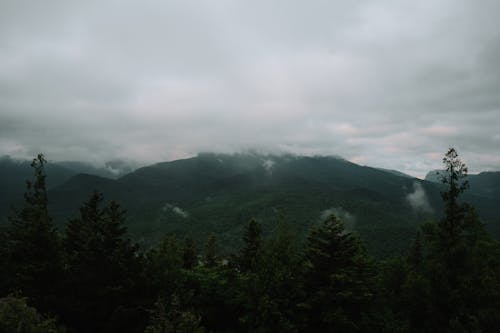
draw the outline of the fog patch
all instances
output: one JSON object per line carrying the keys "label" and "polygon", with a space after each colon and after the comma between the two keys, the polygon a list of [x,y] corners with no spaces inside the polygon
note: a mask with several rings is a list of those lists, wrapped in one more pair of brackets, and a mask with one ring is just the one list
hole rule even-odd
{"label": "fog patch", "polygon": [[344,223],[345,231],[348,232],[352,232],[355,226],[355,222],[356,222],[355,216],[350,213],[341,207],[332,207],[322,211],[320,214],[320,220],[323,221],[325,220],[332,215],[334,215],[340,220]]}
{"label": "fog patch", "polygon": [[262,162],[262,165],[264,169],[265,169],[267,173],[272,174],[272,170],[276,162],[270,159],[267,159]]}
{"label": "fog patch", "polygon": [[177,206],[173,205],[169,203],[167,203],[162,207],[162,211],[164,212],[168,212],[170,211],[179,216],[183,218],[187,218],[189,217],[189,213],[181,208]]}
{"label": "fog patch", "polygon": [[419,212],[432,213],[433,210],[429,202],[425,191],[421,184],[417,182],[413,182],[413,192],[408,194],[406,197],[407,201],[413,209],[415,211]]}
{"label": "fog patch", "polygon": [[116,177],[118,177],[132,172],[136,167],[134,163],[130,163],[120,160],[111,160],[113,161],[109,161],[105,162],[104,166],[108,172],[112,174]]}

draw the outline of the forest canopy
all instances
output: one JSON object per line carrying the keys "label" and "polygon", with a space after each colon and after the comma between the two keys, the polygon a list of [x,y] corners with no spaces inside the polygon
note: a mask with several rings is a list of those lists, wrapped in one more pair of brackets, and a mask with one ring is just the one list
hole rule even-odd
{"label": "forest canopy", "polygon": [[500,325],[500,245],[488,233],[473,207],[461,198],[467,190],[467,168],[452,147],[443,157],[442,190],[443,211],[442,218],[421,224],[406,253],[382,260],[371,257],[357,234],[346,226],[340,216],[331,213],[313,226],[303,242],[285,218],[278,220],[274,229],[266,237],[258,220],[251,219],[241,234],[241,247],[229,255],[221,252],[216,234],[207,234],[205,243],[172,234],[165,235],[160,242],[148,248],[142,247],[130,239],[125,225],[126,213],[118,203],[104,200],[104,194],[96,190],[81,206],[77,215],[69,219],[62,230],[55,227],[49,211],[44,156],[40,154],[31,162],[35,178],[27,183],[23,205],[12,211],[8,224],[0,233],[0,332],[11,332],[20,327],[26,332],[323,332],[329,331],[352,332],[437,332],[495,332]]}

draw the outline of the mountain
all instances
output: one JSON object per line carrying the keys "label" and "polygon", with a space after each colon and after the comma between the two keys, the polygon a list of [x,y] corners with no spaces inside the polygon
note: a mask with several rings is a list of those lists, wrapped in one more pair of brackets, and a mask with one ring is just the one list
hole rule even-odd
{"label": "mountain", "polygon": [[[473,193],[479,196],[491,198],[500,198],[500,171],[490,171],[488,172],[482,172],[478,174],[470,174],[467,176],[467,180],[469,183],[469,190]],[[447,172],[443,170],[433,170],[428,172],[424,180],[441,184],[441,175]]]}
{"label": "mountain", "polygon": [[379,170],[394,174],[402,177],[413,178],[415,178],[414,177],[402,172],[395,170],[383,168],[376,168]]}
{"label": "mountain", "polygon": [[98,176],[106,178],[110,178],[115,179],[134,170],[129,166],[124,163],[126,162],[116,161],[106,162],[104,166],[102,167],[95,166],[91,164],[77,161],[63,161],[61,162],[55,162],[56,165],[60,166],[72,171],[75,174],[89,174]]}
{"label": "mountain", "polygon": [[[33,170],[30,165],[31,161],[15,159],[8,156],[0,156],[0,220],[9,214],[11,205],[22,203],[26,180],[31,180],[33,176]],[[133,170],[129,164],[121,161],[115,161],[107,162],[104,167],[97,167],[87,163],[74,161],[54,162],[49,162],[46,166],[46,183],[49,190],[61,185],[75,176],[83,173],[98,176],[105,178],[116,178]]]}
{"label": "mountain", "polygon": [[[26,180],[31,180],[33,177],[33,170],[30,165],[31,161],[13,159],[7,156],[2,156],[0,159],[0,219],[8,215],[12,204],[22,203]],[[50,163],[48,164],[46,169],[47,177],[47,184],[48,188],[53,188],[62,184],[76,174],[75,172],[59,165]]]}
{"label": "mountain", "polygon": [[[283,219],[302,236],[325,215],[335,213],[345,221],[349,229],[359,234],[370,252],[382,256],[397,253],[405,250],[414,236],[418,224],[426,220],[439,218],[442,207],[440,195],[441,185],[432,182],[424,181],[391,171],[362,166],[334,157],[310,157],[287,155],[236,154],[232,155],[205,153],[192,158],[156,164],[138,169],[116,179],[87,174],[74,175],[61,184],[50,189],[51,212],[58,224],[63,224],[68,217],[76,214],[80,205],[95,190],[102,191],[108,200],[116,200],[126,208],[128,218],[127,225],[132,236],[146,246],[159,240],[166,233],[191,236],[204,242],[209,232],[217,235],[221,250],[232,250],[239,245],[243,228],[251,218],[255,218],[263,224],[264,232],[269,232],[275,227],[278,220]],[[477,190],[468,194],[467,200],[477,205],[480,215],[499,236],[500,224],[497,192],[500,187],[495,176],[489,175],[492,179],[481,178],[484,183],[477,183]]]}
{"label": "mountain", "polygon": [[446,171],[442,170],[430,170],[426,175],[424,179],[427,181],[437,183],[441,183],[441,178],[442,174]]}
{"label": "mountain", "polygon": [[[78,207],[94,189],[102,190],[107,198],[117,200],[127,209],[129,218],[128,225],[132,234],[146,243],[154,242],[169,231],[202,239],[212,232],[219,236],[223,248],[230,249],[238,245],[243,226],[253,217],[262,222],[265,231],[271,231],[278,219],[283,218],[302,235],[326,213],[333,212],[344,217],[351,228],[358,232],[370,249],[382,253],[388,253],[404,247],[413,235],[418,221],[433,217],[432,210],[437,211],[440,205],[438,188],[434,184],[376,169],[358,165],[338,158],[326,157],[300,157],[289,155],[279,156],[251,154],[201,154],[193,158],[157,164],[139,169],[115,180],[105,179],[88,175],[79,175],[51,191],[50,196],[57,219],[62,221],[72,209],[75,213]],[[412,207],[406,196],[414,192],[416,182],[424,190],[431,203],[426,210],[419,206]]]}

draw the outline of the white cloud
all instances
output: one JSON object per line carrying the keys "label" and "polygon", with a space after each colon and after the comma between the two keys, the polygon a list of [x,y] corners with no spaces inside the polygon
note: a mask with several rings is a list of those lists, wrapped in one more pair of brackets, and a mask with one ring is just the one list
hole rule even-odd
{"label": "white cloud", "polygon": [[356,220],[355,216],[350,213],[341,207],[332,207],[322,211],[320,214],[320,220],[323,221],[332,215],[339,219],[343,222],[345,229],[348,232],[352,232],[355,226]]}
{"label": "white cloud", "polygon": [[500,168],[498,161],[490,157],[499,155],[500,72],[497,64],[500,54],[499,2],[493,1],[476,2],[447,0],[398,3],[391,1],[272,1],[222,1],[218,2],[180,1],[89,1],[81,2],[53,1],[41,5],[20,0],[0,2],[0,153],[27,157],[40,150],[54,160],[83,159],[103,162],[110,159],[135,159],[145,163],[182,157],[209,150],[228,152],[255,147],[306,153],[334,154],[370,165],[400,170],[418,176],[439,167],[440,159],[428,158],[437,152],[443,154],[449,146],[457,147],[466,161],[472,155],[471,171]]}
{"label": "white cloud", "polygon": [[166,203],[162,208],[162,211],[165,212],[171,212],[185,219],[189,217],[189,213],[181,208],[170,203]]}
{"label": "white cloud", "polygon": [[433,212],[432,207],[429,202],[425,191],[421,184],[415,181],[413,184],[414,191],[410,193],[405,197],[407,201],[415,211],[426,212],[424,213],[429,213]]}

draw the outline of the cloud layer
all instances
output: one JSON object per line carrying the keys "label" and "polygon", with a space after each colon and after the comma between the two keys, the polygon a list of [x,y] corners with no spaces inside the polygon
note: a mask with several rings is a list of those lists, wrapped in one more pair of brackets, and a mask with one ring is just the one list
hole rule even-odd
{"label": "cloud layer", "polygon": [[441,157],[449,146],[455,146],[473,171],[500,169],[500,26],[500,5],[499,1],[433,0],[395,3],[391,1],[229,1],[87,1],[75,3],[64,1],[37,2],[13,0],[0,2],[0,154],[28,157],[41,150],[52,159],[82,159],[99,162],[117,158],[151,162],[189,156],[201,151],[231,152],[251,148],[311,154],[336,154],[358,163],[396,169],[418,176],[439,167]]}

